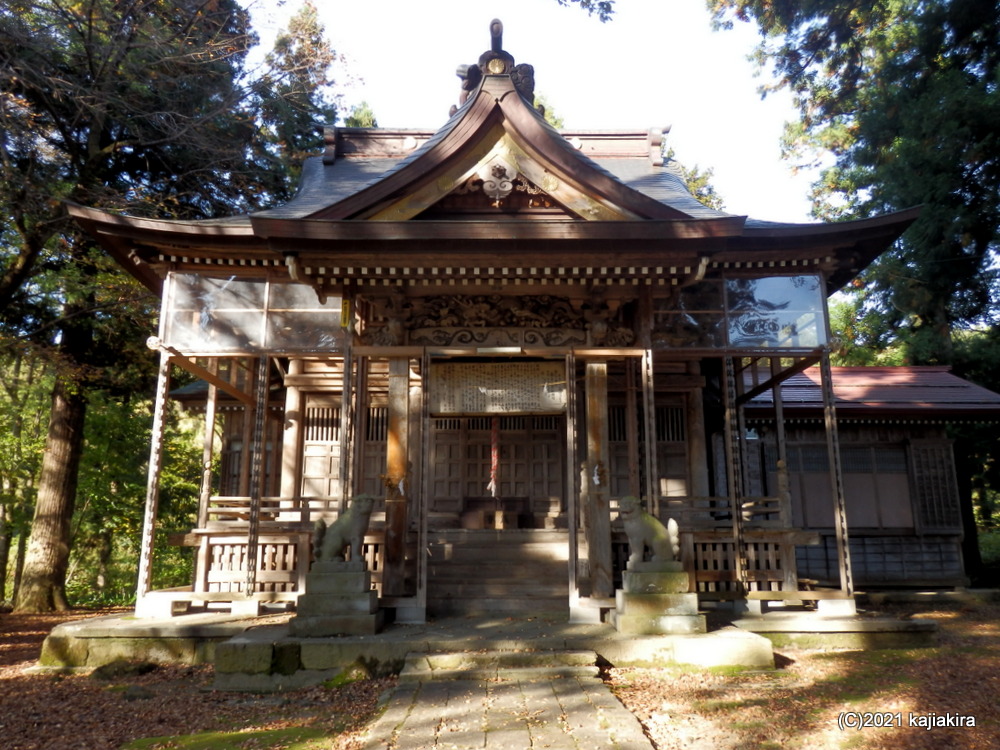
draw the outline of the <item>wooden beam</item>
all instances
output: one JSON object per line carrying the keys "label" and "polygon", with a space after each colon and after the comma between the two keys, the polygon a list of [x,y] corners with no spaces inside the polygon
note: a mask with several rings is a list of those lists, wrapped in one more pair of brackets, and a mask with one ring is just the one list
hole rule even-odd
{"label": "wooden beam", "polygon": [[389,359],[388,390],[388,419],[387,452],[385,482],[386,490],[386,528],[382,596],[401,596],[405,594],[405,553],[408,522],[409,465],[408,446],[409,418],[409,357],[394,357]]}
{"label": "wooden beam", "polygon": [[607,362],[586,362],[585,386],[586,390],[587,456],[587,469],[586,528],[591,579],[591,597],[613,597],[610,513],[610,476],[608,454],[607,395]]}
{"label": "wooden beam", "polygon": [[[775,388],[789,378],[802,372],[820,361],[820,356],[814,355],[804,357],[787,369],[776,371],[772,369],[772,376],[766,381],[741,394],[737,401],[737,405],[741,406],[768,390]],[[776,360],[773,356],[772,362]]]}
{"label": "wooden beam", "polygon": [[168,353],[161,351],[160,356],[152,432],[144,514],[138,573],[136,612],[137,617],[148,616],[153,611],[144,612],[143,599],[151,590],[153,548],[160,491],[160,476],[162,468],[163,448],[167,414],[167,405],[170,382],[170,359]]}
{"label": "wooden beam", "polygon": [[832,497],[834,505],[834,526],[837,549],[840,585],[842,591],[848,596],[853,596],[854,590],[852,567],[850,557],[845,494],[842,472],[839,439],[829,353],[824,351],[820,364],[829,471]]}
{"label": "wooden beam", "polygon": [[173,347],[165,345],[157,337],[152,337],[146,341],[149,347],[169,354],[172,362],[193,375],[205,381],[237,399],[249,407],[254,406],[255,400],[253,396],[242,391],[227,381],[198,364]]}

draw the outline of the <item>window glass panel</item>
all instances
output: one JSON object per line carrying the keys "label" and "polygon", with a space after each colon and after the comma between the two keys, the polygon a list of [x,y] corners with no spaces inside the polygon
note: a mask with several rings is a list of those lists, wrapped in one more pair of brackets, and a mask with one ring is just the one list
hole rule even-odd
{"label": "window glass panel", "polygon": [[173,282],[174,308],[178,310],[235,309],[262,309],[264,305],[265,282],[261,280],[241,280],[234,277],[222,278],[205,277],[193,274],[174,274]]}
{"label": "window glass panel", "polygon": [[184,352],[241,352],[259,349],[261,344],[260,340],[262,311],[218,310],[207,309],[199,311],[180,311],[168,316],[166,330],[166,344]]}
{"label": "window glass panel", "polygon": [[821,282],[819,276],[797,276],[793,277],[731,278],[726,281],[726,302],[728,314],[728,331],[729,345],[733,347],[765,347],[812,348],[826,342],[823,312],[824,300]]}
{"label": "window glass panel", "polygon": [[190,274],[173,274],[172,292],[165,315],[164,342],[184,352],[236,352],[335,351],[341,348],[344,338],[341,322],[341,298],[332,297],[321,303],[313,289],[304,284],[267,282],[263,279],[216,278]]}

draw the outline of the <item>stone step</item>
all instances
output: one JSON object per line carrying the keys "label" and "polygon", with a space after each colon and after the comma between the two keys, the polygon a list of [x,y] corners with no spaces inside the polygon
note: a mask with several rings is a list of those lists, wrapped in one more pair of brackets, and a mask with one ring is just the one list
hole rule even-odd
{"label": "stone step", "polygon": [[476,580],[529,582],[534,580],[547,581],[562,581],[565,586],[568,576],[568,571],[566,565],[548,566],[520,564],[498,565],[494,564],[454,563],[429,563],[428,568],[428,577],[433,580],[468,581]]}
{"label": "stone step", "polygon": [[437,596],[432,591],[428,597],[428,611],[435,616],[464,616],[502,614],[515,614],[524,615],[527,609],[533,614],[545,612],[568,614],[568,596],[564,593],[558,597],[545,597],[527,598],[522,595],[505,597],[497,596],[471,597],[457,598]]}
{"label": "stone step", "polygon": [[565,544],[528,542],[523,544],[465,543],[444,542],[429,544],[430,559],[441,561],[464,561],[491,560],[548,562],[566,564],[569,554]]}
{"label": "stone step", "polygon": [[527,651],[489,650],[476,652],[448,652],[408,653],[399,679],[404,682],[435,680],[513,680],[549,679],[556,677],[597,677],[598,672],[596,652],[583,650],[549,650]]}
{"label": "stone step", "polygon": [[450,529],[429,531],[428,540],[430,544],[437,544],[448,543],[459,545],[467,544],[482,545],[495,544],[499,546],[527,544],[531,543],[568,545],[568,532],[561,530],[529,529],[481,530]]}
{"label": "stone step", "polygon": [[468,597],[519,596],[527,598],[548,597],[568,597],[568,588],[565,578],[557,581],[539,581],[525,582],[507,579],[473,579],[451,580],[432,577],[430,579],[433,584],[432,596],[458,598]]}

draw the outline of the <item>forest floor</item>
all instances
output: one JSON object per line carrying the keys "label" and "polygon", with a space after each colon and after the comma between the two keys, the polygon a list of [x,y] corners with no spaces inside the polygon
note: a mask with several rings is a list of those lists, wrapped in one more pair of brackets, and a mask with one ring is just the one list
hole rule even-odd
{"label": "forest floor", "polygon": [[[884,608],[886,614],[934,619],[941,627],[935,648],[861,651],[778,649],[776,671],[689,668],[609,669],[605,679],[623,703],[638,717],[658,750],[745,750],[751,748],[836,748],[870,750],[877,748],[1000,748],[1000,604]],[[0,613],[0,745],[6,750],[132,748],[202,750],[213,748],[285,748],[299,750],[354,750],[361,746],[364,726],[377,713],[379,696],[396,683],[394,678],[360,681],[336,688],[318,687],[270,696],[213,691],[211,667],[161,666],[146,674],[100,680],[88,675],[57,675],[31,672],[45,636],[58,622],[109,612],[77,611],[58,615],[31,616]],[[976,726],[923,728],[927,722],[956,722],[959,718]],[[856,729],[855,721],[881,725]]]}

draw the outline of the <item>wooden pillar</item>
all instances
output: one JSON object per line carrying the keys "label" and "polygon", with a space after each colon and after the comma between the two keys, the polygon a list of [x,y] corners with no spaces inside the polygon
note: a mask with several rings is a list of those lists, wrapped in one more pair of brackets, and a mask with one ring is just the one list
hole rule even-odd
{"label": "wooden pillar", "polygon": [[155,529],[158,513],[159,489],[162,465],[163,442],[166,423],[167,400],[170,383],[170,355],[161,349],[154,411],[142,536],[139,561],[137,588],[136,616],[141,617],[162,614],[149,606],[144,599],[151,589],[151,572]]}
{"label": "wooden pillar", "polygon": [[[202,472],[197,523],[197,528],[205,528],[208,521],[208,513],[212,495],[214,446],[217,417],[217,403],[218,387],[209,381],[204,428],[202,466]],[[206,591],[209,545],[202,536],[196,549],[194,568],[193,590],[197,592]],[[209,363],[209,372],[213,375],[218,376],[219,359],[213,356]]]}
{"label": "wooden pillar", "polygon": [[600,598],[613,596],[610,514],[607,407],[607,362],[587,362],[585,380],[587,407],[587,476],[586,527],[591,580],[591,596]]}
{"label": "wooden pillar", "polygon": [[644,439],[645,454],[646,482],[645,492],[649,512],[659,519],[660,505],[660,473],[658,465],[656,445],[656,408],[653,353],[651,349],[647,349],[643,355],[641,371],[645,441]]}
{"label": "wooden pillar", "polygon": [[[202,470],[197,527],[203,528],[207,525],[208,511],[212,493],[214,445],[217,411],[217,396],[218,390],[215,384],[210,382],[208,388],[204,428],[202,466]],[[218,375],[218,357],[212,357],[209,364],[209,370],[212,375]]]}
{"label": "wooden pillar", "polygon": [[[687,439],[689,484],[687,494],[694,497],[707,497],[710,493],[710,485],[709,481],[710,471],[702,389],[687,392],[686,409],[686,433]],[[687,369],[691,375],[700,375],[700,364],[692,361]]]}
{"label": "wooden pillar", "polygon": [[729,493],[732,526],[733,554],[733,566],[738,592],[745,595],[748,589],[747,582],[742,510],[742,469],[741,442],[738,434],[737,397],[735,361],[727,355],[724,359],[726,386],[724,391],[725,423],[726,475]]}
{"label": "wooden pillar", "polygon": [[340,495],[338,499],[340,512],[346,510],[348,500],[352,494],[353,462],[352,458],[354,450],[354,388],[353,365],[349,340],[342,361],[341,405],[339,439],[340,445],[339,466],[338,470]]}
{"label": "wooden pillar", "polygon": [[626,390],[626,431],[628,470],[628,491],[630,495],[640,497],[642,493],[640,481],[639,420],[639,409],[636,384],[637,377],[636,358],[628,357],[625,362]]}
{"label": "wooden pillar", "polygon": [[824,350],[821,356],[821,385],[824,407],[829,471],[834,509],[834,523],[841,591],[848,597],[853,596],[854,590],[853,577],[850,556],[845,497],[842,472],[837,421],[830,363],[828,351]]}
{"label": "wooden pillar", "polygon": [[[299,499],[301,493],[302,453],[302,429],[305,405],[301,388],[296,385],[287,385],[282,446],[280,493],[283,498]],[[290,359],[288,367],[288,376],[297,376],[302,374],[304,366],[303,359]],[[299,519],[305,522],[310,520],[307,513]]]}
{"label": "wooden pillar", "polygon": [[421,622],[426,621],[428,563],[426,555],[422,551],[428,549],[428,524],[429,500],[431,489],[431,451],[429,447],[431,436],[431,425],[429,392],[430,380],[430,355],[425,347],[421,356],[419,402],[420,438],[419,442],[420,492],[416,502],[418,515],[417,534],[416,587],[416,612],[411,619]]}
{"label": "wooden pillar", "polygon": [[252,597],[256,590],[259,555],[260,508],[264,487],[266,443],[266,428],[269,394],[269,373],[270,361],[268,355],[261,355],[258,359],[255,380],[255,405],[253,411],[253,417],[250,450],[247,457],[251,465],[249,485],[250,504],[247,555],[247,572],[245,594],[248,598]]}
{"label": "wooden pillar", "polygon": [[789,483],[787,441],[786,436],[781,383],[779,379],[781,368],[780,358],[773,356],[770,360],[770,374],[774,384],[772,388],[772,400],[774,404],[775,420],[776,472],[778,485],[776,489],[780,502],[780,513],[781,525],[786,528],[791,527],[792,522],[791,501]]}
{"label": "wooden pillar", "polygon": [[386,491],[386,520],[383,583],[383,596],[399,596],[405,593],[405,556],[408,525],[407,495],[410,491],[408,485],[409,379],[409,359],[405,357],[391,357],[389,361],[388,386],[388,416],[387,459],[385,479]]}
{"label": "wooden pillar", "polygon": [[[246,497],[250,495],[250,477],[252,470],[253,431],[254,414],[252,405],[244,402],[242,414],[242,424],[239,475],[237,492],[240,497]],[[238,368],[242,366],[240,359],[233,359],[230,374],[230,380],[238,383],[239,377]],[[253,383],[249,359],[246,363],[246,391],[250,391]]]}
{"label": "wooden pillar", "polygon": [[566,383],[566,479],[565,484],[567,523],[569,535],[568,566],[568,579],[571,616],[575,616],[576,606],[579,599],[578,564],[579,556],[578,540],[579,536],[579,522],[580,494],[583,490],[578,481],[579,477],[578,465],[576,365],[575,354],[570,350],[565,359]]}

